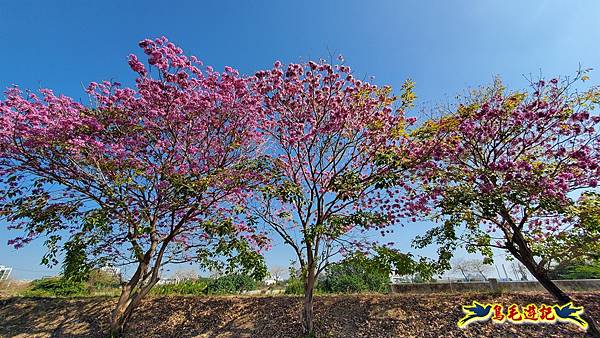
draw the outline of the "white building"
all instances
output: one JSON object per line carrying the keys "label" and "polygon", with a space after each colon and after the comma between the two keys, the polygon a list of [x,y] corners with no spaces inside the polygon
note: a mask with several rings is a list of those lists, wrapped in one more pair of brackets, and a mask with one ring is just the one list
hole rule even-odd
{"label": "white building", "polygon": [[121,272],[119,268],[112,266],[108,266],[108,265],[100,268],[101,271],[111,274],[115,276],[120,276]]}
{"label": "white building", "polygon": [[12,268],[1,265],[0,266],[0,281],[3,281],[8,279],[12,271]]}
{"label": "white building", "polygon": [[274,285],[277,283],[277,280],[273,279],[266,279],[263,281],[265,285],[269,286]]}

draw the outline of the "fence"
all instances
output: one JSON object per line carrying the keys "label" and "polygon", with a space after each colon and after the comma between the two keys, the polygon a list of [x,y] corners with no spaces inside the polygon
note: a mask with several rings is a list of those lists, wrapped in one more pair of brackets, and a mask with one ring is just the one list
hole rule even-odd
{"label": "fence", "polygon": [[[500,281],[492,278],[487,281],[467,282],[447,282],[425,283],[412,283],[392,284],[391,289],[392,293],[429,293],[476,292],[522,291],[542,291],[545,289],[536,281]],[[581,279],[579,280],[556,280],[554,281],[561,289],[569,291],[600,291],[600,279]]]}

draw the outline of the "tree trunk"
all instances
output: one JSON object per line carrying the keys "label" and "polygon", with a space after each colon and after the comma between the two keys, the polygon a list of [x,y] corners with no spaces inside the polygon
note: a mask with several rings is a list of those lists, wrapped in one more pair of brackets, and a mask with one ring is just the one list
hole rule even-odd
{"label": "tree trunk", "polygon": [[[562,290],[553,282],[544,268],[536,263],[531,249],[521,233],[521,229],[515,226],[514,222],[510,221],[513,231],[512,239],[513,243],[509,242],[506,248],[514,257],[522,263],[525,267],[536,279],[557,301],[561,306],[572,301],[571,297]],[[592,337],[600,338],[600,333],[593,319],[585,312],[579,316],[588,323],[587,334]],[[506,215],[505,219],[511,220],[510,216]]]}
{"label": "tree trunk", "polygon": [[[562,290],[553,282],[545,271],[540,271],[535,264],[535,262],[528,261],[524,259],[522,260],[520,259],[521,262],[536,279],[557,301],[561,305],[568,303],[572,301],[571,297]],[[600,338],[600,333],[593,319],[585,312],[579,316],[588,323],[587,334],[591,337]]]}
{"label": "tree trunk", "polygon": [[313,302],[313,298],[315,283],[315,273],[313,265],[308,265],[306,273],[306,276],[304,288],[304,304],[302,316],[303,324],[303,332],[306,337],[314,337],[314,323]]}
{"label": "tree trunk", "polygon": [[[130,282],[123,286],[120,297],[112,313],[110,325],[110,337],[121,337],[134,311],[141,302],[141,301],[150,290],[156,284],[157,280],[152,280],[147,284],[140,287],[141,281],[133,285]],[[138,290],[132,291],[137,288]]]}
{"label": "tree trunk", "polygon": [[110,337],[117,337],[121,336],[124,330],[125,322],[125,313],[128,306],[131,301],[131,288],[129,284],[124,284],[121,289],[121,293],[117,304],[113,310],[111,317],[110,326]]}
{"label": "tree trunk", "polygon": [[[122,286],[121,294],[112,314],[110,324],[110,337],[121,337],[129,320],[134,311],[141,301],[159,280],[159,272],[162,262],[162,258],[168,245],[175,236],[180,227],[184,224],[182,219],[179,224],[174,228],[168,236],[161,241],[157,237],[154,226],[150,236],[151,240],[150,248],[143,255],[139,254],[141,249],[135,238],[130,239],[135,252],[138,259],[138,266],[136,271],[128,282]],[[152,258],[156,252],[158,245],[163,242],[157,254],[153,265],[150,264]]]}

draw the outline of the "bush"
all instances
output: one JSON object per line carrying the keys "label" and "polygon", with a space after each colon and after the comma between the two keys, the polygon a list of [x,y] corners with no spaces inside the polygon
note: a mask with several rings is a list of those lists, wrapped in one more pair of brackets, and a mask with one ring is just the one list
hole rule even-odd
{"label": "bush", "polygon": [[556,268],[552,271],[550,273],[551,278],[558,279],[596,279],[600,278],[600,260],[597,260],[589,262],[574,262],[568,265],[560,266]]}
{"label": "bush", "polygon": [[30,289],[24,292],[23,296],[38,297],[54,297],[59,296],[59,297],[82,296],[88,294],[85,282],[79,282],[69,281],[59,277],[51,277],[49,278],[44,278],[32,281]]}
{"label": "bush", "polygon": [[320,288],[323,292],[338,293],[378,292],[387,292],[389,288],[389,272],[379,266],[373,259],[361,255],[357,255],[348,258],[338,263],[333,264],[327,269],[326,274]]}
{"label": "bush", "polygon": [[224,276],[210,281],[206,288],[206,294],[212,295],[235,294],[241,293],[243,291],[248,291],[256,289],[256,281],[251,277],[246,275],[240,274],[234,274],[232,275]]}
{"label": "bush", "polygon": [[206,289],[209,283],[210,279],[204,278],[199,279],[187,280],[176,284],[172,284],[158,285],[154,286],[151,292],[152,294],[157,295],[165,296],[166,295],[202,295],[206,293]]}
{"label": "bush", "polygon": [[113,273],[99,269],[94,269],[89,272],[88,278],[86,283],[90,289],[97,289],[95,290],[103,289],[107,289],[118,288],[120,285],[120,280],[118,276]]}
{"label": "bush", "polygon": [[292,294],[296,295],[305,293],[304,292],[304,286],[303,281],[299,278],[293,277],[295,278],[292,278],[288,279],[285,290],[285,294]]}

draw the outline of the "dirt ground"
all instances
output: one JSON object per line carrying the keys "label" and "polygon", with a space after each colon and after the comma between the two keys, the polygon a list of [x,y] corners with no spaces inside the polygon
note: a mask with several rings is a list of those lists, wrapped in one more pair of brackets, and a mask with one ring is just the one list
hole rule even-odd
{"label": "dirt ground", "polygon": [[[513,303],[524,305],[531,303],[553,303],[548,295],[540,293],[520,293],[497,296],[487,295],[353,295],[317,297],[315,306],[317,337],[543,337],[578,337],[584,335],[573,324],[513,324],[473,323],[466,329],[459,329],[455,323],[462,316],[461,305],[470,304],[473,299],[483,303],[498,302],[507,306]],[[264,297],[172,297],[150,298],[143,302],[134,315],[125,335],[129,337],[300,337],[300,321],[301,299],[297,297],[280,296]],[[108,317],[115,298],[92,298],[64,299],[40,298],[0,298],[0,337],[102,337],[107,327]],[[600,320],[600,293],[575,293],[574,297],[596,320]]]}

